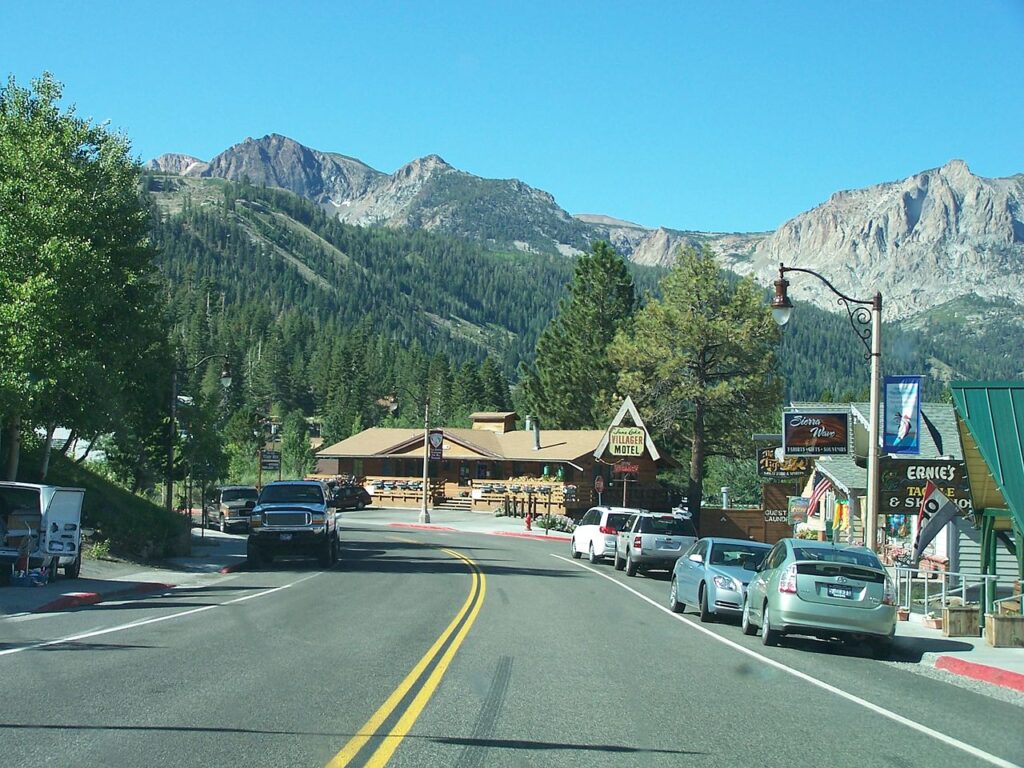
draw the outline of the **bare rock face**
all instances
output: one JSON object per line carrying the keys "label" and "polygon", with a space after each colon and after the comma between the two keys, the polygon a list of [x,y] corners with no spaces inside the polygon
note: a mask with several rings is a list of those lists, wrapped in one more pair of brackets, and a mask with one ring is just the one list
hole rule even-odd
{"label": "bare rock face", "polygon": [[[885,317],[892,319],[907,317],[944,302],[973,293],[985,298],[1007,298],[1024,305],[1024,175],[993,179],[975,176],[962,160],[953,160],[945,165],[899,181],[835,194],[825,203],[790,220],[757,246],[750,262],[729,264],[738,271],[751,271],[767,283],[774,275],[780,262],[821,272],[841,291],[857,298],[870,298],[877,291],[882,292]],[[796,276],[791,281],[792,294],[833,309],[836,299],[812,277]]]}
{"label": "bare rock face", "polygon": [[337,205],[365,194],[371,183],[381,174],[356,159],[333,153],[326,153],[311,149],[288,138],[275,133],[256,140],[249,138],[213,158],[201,175],[241,181],[247,178],[251,183],[283,188],[319,203]]}
{"label": "bare rock face", "polygon": [[200,175],[209,165],[203,161],[188,155],[176,153],[166,153],[157,158],[151,160],[144,164],[144,169],[165,173],[180,175]]}

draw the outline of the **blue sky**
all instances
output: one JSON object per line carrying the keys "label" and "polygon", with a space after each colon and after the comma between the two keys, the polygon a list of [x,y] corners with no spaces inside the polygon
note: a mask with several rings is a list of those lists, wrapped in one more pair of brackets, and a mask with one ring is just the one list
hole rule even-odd
{"label": "blue sky", "polygon": [[764,231],[825,200],[833,191],[895,180],[960,157],[979,175],[1003,176],[1024,172],[1024,2],[1016,0],[841,2],[479,2],[34,2],[6,0],[0,5],[0,72],[24,83],[44,70],[52,71],[79,112],[125,131],[143,160],[171,150],[208,159],[234,143],[276,131],[318,149],[347,153],[386,173],[431,152],[478,176],[519,179],[549,192],[570,212],[604,213],[648,225],[712,231]]}

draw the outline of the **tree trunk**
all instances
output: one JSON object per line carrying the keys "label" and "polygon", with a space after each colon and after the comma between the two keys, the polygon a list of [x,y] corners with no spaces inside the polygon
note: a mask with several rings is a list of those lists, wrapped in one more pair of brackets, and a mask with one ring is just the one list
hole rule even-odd
{"label": "tree trunk", "polygon": [[700,533],[700,524],[702,493],[702,484],[705,456],[705,407],[703,401],[699,399],[694,401],[694,408],[692,442],[688,496],[688,505],[694,524]]}
{"label": "tree trunk", "polygon": [[7,464],[5,474],[6,479],[14,482],[17,478],[20,457],[21,437],[20,433],[21,427],[21,418],[20,414],[16,414],[10,417],[7,426],[8,433],[7,438],[8,449]]}
{"label": "tree trunk", "polygon": [[65,442],[60,451],[61,455],[67,456],[70,450],[78,438],[76,431],[71,429]]}
{"label": "tree trunk", "polygon": [[82,464],[88,456],[99,437],[98,434],[92,437],[86,449],[83,453],[79,458],[75,460],[75,464],[78,465]]}
{"label": "tree trunk", "polygon": [[53,435],[57,426],[52,424],[47,427],[46,440],[44,446],[44,450],[40,470],[40,474],[39,478],[41,483],[45,482],[48,471],[52,447],[52,443]]}

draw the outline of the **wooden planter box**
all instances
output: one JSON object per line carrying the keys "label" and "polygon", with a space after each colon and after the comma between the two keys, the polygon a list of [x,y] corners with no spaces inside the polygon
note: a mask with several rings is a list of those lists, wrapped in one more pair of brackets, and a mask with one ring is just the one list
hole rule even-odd
{"label": "wooden planter box", "polygon": [[946,606],[943,610],[943,634],[947,637],[978,637],[980,633],[980,612],[978,606]]}
{"label": "wooden planter box", "polygon": [[1024,648],[1024,616],[1014,616],[985,614],[985,636],[989,645],[996,647]]}

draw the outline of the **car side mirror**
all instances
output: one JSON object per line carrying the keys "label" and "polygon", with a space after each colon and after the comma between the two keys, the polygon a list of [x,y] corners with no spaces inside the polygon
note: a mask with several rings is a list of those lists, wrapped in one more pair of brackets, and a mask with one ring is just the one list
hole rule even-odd
{"label": "car side mirror", "polygon": [[694,563],[703,564],[703,557],[698,553],[694,553],[689,555],[688,559]]}
{"label": "car side mirror", "polygon": [[245,508],[251,510],[255,508],[256,504],[257,503],[253,500],[247,500],[245,503]]}

